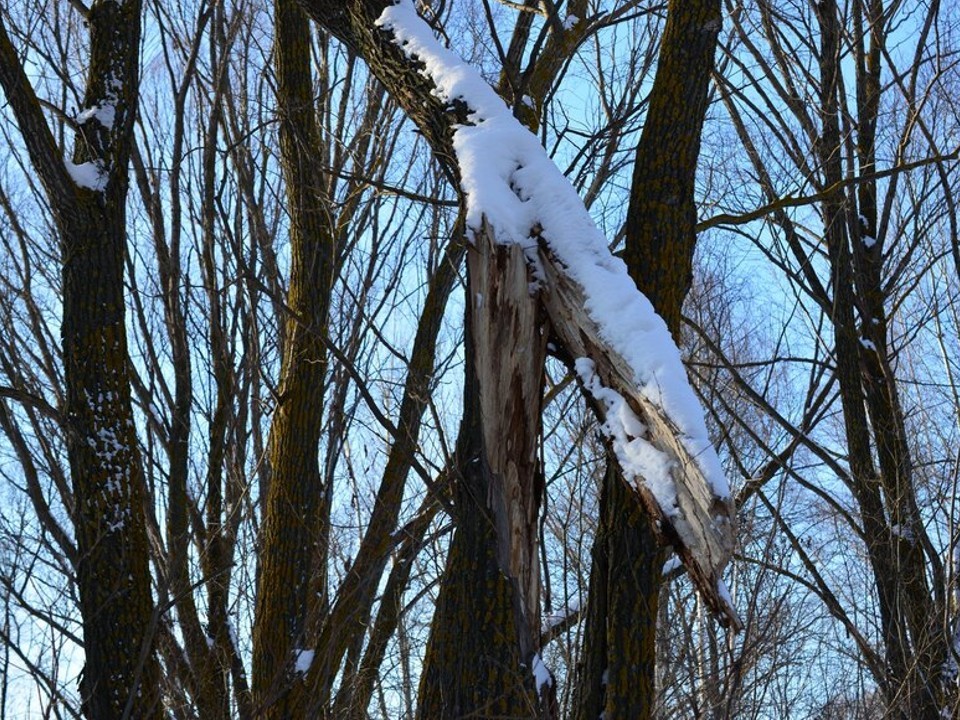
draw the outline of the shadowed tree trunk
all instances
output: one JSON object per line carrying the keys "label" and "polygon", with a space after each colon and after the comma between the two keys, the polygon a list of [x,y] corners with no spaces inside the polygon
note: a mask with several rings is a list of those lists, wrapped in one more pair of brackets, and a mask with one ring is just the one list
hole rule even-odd
{"label": "shadowed tree trunk", "polygon": [[[927,559],[939,586],[943,586],[941,561],[928,538],[918,508],[904,418],[892,365],[888,358],[888,325],[882,277],[883,238],[879,231],[875,180],[861,183],[857,193],[846,198],[841,185],[843,177],[839,97],[841,93],[840,63],[842,26],[836,2],[825,0],[816,6],[820,30],[820,108],[823,126],[817,149],[827,191],[821,207],[832,277],[835,354],[854,495],[860,507],[879,604],[881,634],[886,652],[887,678],[877,678],[896,717],[935,720],[945,705],[941,677],[948,652],[943,609],[938,607],[927,578]],[[875,169],[875,142],[880,96],[880,54],[886,39],[882,2],[857,3],[857,101],[859,117],[857,155],[861,173],[868,175]],[[864,28],[868,28],[869,44],[864,46]]]}
{"label": "shadowed tree trunk", "polygon": [[[625,260],[631,275],[678,340],[682,305],[690,286],[696,234],[695,177],[702,128],[707,108],[707,93],[721,21],[720,0],[674,0],[669,3],[656,74],[649,101],[649,108],[636,155],[626,226]],[[650,519],[637,494],[627,487],[616,461],[608,455],[600,501],[600,521],[594,546],[582,664],[578,680],[576,705],[579,719],[649,718],[655,706],[656,629],[662,569],[666,555],[650,525]]]}
{"label": "shadowed tree trunk", "polygon": [[92,720],[161,717],[160,677],[153,646],[157,620],[153,605],[144,512],[144,476],[131,406],[124,300],[127,176],[138,91],[141,2],[94,2],[89,11],[90,55],[83,110],[77,118],[77,137],[71,163],[62,157],[4,26],[0,22],[0,79],[36,171],[46,191],[61,238],[63,295],[62,344],[66,383],[65,429],[73,493],[73,517],[78,555],[76,572],[83,629],[85,664],[80,684],[83,713]]}
{"label": "shadowed tree trunk", "polygon": [[[317,462],[324,401],[323,391],[327,352],[349,364],[327,338],[327,317],[331,286],[338,262],[336,241],[360,210],[360,192],[348,192],[345,203],[332,205],[335,177],[347,169],[323,171],[327,140],[318,134],[311,67],[309,22],[298,5],[290,0],[277,0],[275,50],[277,93],[281,109],[280,141],[291,229],[292,264],[279,398],[268,447],[271,470],[264,511],[264,543],[254,635],[254,696],[262,717],[291,718],[364,712],[372,686],[357,677],[359,659],[380,580],[391,557],[408,474],[415,464],[422,415],[429,398],[438,337],[445,308],[464,251],[459,229],[431,280],[411,354],[409,371],[388,458],[370,520],[351,568],[331,599],[326,577],[329,503]],[[366,113],[349,154],[333,151],[333,163],[364,162],[384,107],[384,95],[378,90],[368,95]],[[364,184],[360,174],[347,181],[355,190]],[[404,580],[403,572],[390,579]],[[321,95],[320,104],[332,101]]]}

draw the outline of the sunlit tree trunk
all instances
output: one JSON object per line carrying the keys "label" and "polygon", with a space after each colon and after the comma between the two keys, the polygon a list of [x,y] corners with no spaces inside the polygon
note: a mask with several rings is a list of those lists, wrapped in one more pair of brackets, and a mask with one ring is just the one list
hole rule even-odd
{"label": "sunlit tree trunk", "polygon": [[289,216],[291,266],[287,303],[290,315],[286,318],[277,402],[268,441],[269,485],[263,489],[263,536],[254,633],[252,690],[259,717],[280,719],[304,716],[303,678],[316,638],[316,624],[325,604],[326,533],[319,510],[324,495],[318,458],[324,399],[327,319],[334,268],[335,230],[321,161],[311,66],[311,35],[307,18],[293,0],[275,1],[275,58],[280,124],[280,147]]}
{"label": "sunlit tree trunk", "polygon": [[[471,228],[472,245],[468,252],[466,408],[458,449],[457,514],[472,513],[469,520],[462,517],[452,545],[425,660],[419,715],[425,718],[480,716],[551,717],[551,680],[539,657],[539,610],[536,523],[543,483],[536,454],[546,342],[552,338],[557,354],[572,363],[577,358],[591,364],[602,387],[614,388],[645,421],[651,443],[676,457],[677,513],[669,520],[647,486],[636,487],[661,526],[669,530],[714,611],[732,614],[718,590],[717,573],[728,557],[732,527],[728,498],[717,498],[663,415],[663,409],[641,396],[634,371],[603,334],[610,319],[589,314],[585,289],[546,241],[536,249],[543,290],[531,290],[530,261],[518,244],[497,236],[489,224]],[[461,178],[453,137],[458,126],[471,123],[468,103],[439,98],[430,71],[423,72],[416,58],[409,58],[376,23],[389,3],[358,0],[344,5],[313,0],[304,4],[320,23],[362,56],[429,142],[452,182]],[[590,402],[602,420],[608,409],[601,402]],[[485,597],[477,598],[477,583]]]}
{"label": "sunlit tree trunk", "polygon": [[421,678],[418,716],[422,718],[455,718],[474,715],[493,717],[552,717],[552,681],[535,681],[535,670],[545,673],[538,653],[540,628],[538,545],[538,515],[544,486],[537,450],[542,394],[542,381],[547,339],[534,297],[530,294],[526,258],[517,246],[496,245],[490,233],[479,235],[468,253],[466,372],[464,415],[457,450],[457,475],[454,492],[457,526],[444,573]]}

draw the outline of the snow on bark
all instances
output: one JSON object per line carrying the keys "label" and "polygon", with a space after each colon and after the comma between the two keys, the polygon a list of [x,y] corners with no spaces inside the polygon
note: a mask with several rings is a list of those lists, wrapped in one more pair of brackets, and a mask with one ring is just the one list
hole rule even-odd
{"label": "snow on bark", "polygon": [[538,696],[542,696],[545,688],[550,688],[553,684],[553,678],[547,667],[543,662],[539,654],[534,654],[532,664],[532,671]]}
{"label": "snow on bark", "polygon": [[715,611],[736,625],[736,615],[718,584],[721,571],[732,553],[736,518],[729,487],[707,433],[703,412],[689,383],[678,350],[667,327],[629,277],[625,264],[609,252],[607,241],[592,220],[574,188],[541,147],[539,140],[516,120],[509,109],[479,73],[437,42],[429,26],[419,18],[412,0],[403,0],[385,9],[377,23],[410,58],[423,65],[421,72],[435,85],[434,95],[447,104],[463,103],[469,110],[469,123],[455,127],[453,145],[467,207],[467,223],[474,235],[485,228],[501,243],[521,246],[530,265],[533,279],[531,290],[540,290],[555,332],[564,343],[563,354],[576,363],[580,378],[605,422],[605,429],[628,480],[633,483],[675,547]]}
{"label": "snow on bark", "polygon": [[92,120],[95,120],[108,130],[112,130],[116,116],[116,112],[115,101],[93,106],[79,113],[75,118],[77,125],[82,125]]}
{"label": "snow on bark", "polygon": [[543,619],[542,628],[542,632],[548,632],[566,623],[573,617],[580,613],[581,609],[579,599],[574,601],[558,610],[547,613]]}
{"label": "snow on bark", "polygon": [[77,186],[98,192],[105,191],[108,182],[109,176],[100,160],[75,164],[69,160],[65,160],[65,166],[71,178]]}

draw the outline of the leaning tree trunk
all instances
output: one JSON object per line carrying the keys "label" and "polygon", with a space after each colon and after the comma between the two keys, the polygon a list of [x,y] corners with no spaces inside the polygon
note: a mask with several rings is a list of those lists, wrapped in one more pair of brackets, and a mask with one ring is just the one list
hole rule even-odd
{"label": "leaning tree trunk", "polygon": [[126,206],[128,165],[137,105],[141,2],[134,0],[128,3],[94,2],[86,16],[90,32],[90,65],[72,162],[63,160],[4,26],[0,22],[0,79],[36,171],[46,191],[61,238],[63,295],[62,341],[66,386],[65,432],[73,490],[73,516],[79,561],[76,568],[83,630],[85,664],[80,684],[83,713],[90,719],[161,718],[160,675],[153,648],[157,619],[153,604],[144,511],[144,476],[131,404],[124,304],[124,261],[126,250]]}

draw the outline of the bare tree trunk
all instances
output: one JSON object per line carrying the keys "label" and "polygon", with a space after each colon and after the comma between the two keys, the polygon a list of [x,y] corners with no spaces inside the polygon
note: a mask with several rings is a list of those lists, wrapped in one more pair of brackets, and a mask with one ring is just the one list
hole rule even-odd
{"label": "bare tree trunk", "polygon": [[[927,580],[925,548],[931,547],[917,507],[904,420],[893,371],[887,359],[887,323],[881,275],[883,246],[878,240],[876,182],[863,183],[857,192],[861,210],[853,221],[854,198],[845,198],[842,188],[841,135],[839,112],[841,32],[838,7],[830,0],[817,5],[821,34],[820,67],[820,100],[823,126],[818,151],[826,188],[834,188],[821,203],[833,281],[833,321],[837,370],[855,495],[860,506],[880,608],[882,637],[886,653],[888,678],[879,678],[891,710],[906,718],[938,718],[942,701],[941,674],[947,651],[942,621]],[[861,173],[871,173],[875,165],[876,123],[879,111],[879,53],[884,41],[881,3],[872,2],[858,25],[860,37],[857,85],[860,128],[857,151]],[[862,43],[863,26],[870,27],[870,47],[867,53]],[[940,567],[939,558],[931,552],[932,567]],[[855,307],[865,320],[858,329]],[[880,472],[874,466],[874,449]]]}
{"label": "bare tree trunk", "polygon": [[538,519],[543,483],[537,451],[547,334],[538,315],[536,298],[530,296],[527,262],[519,247],[496,244],[490,232],[480,234],[468,252],[467,369],[463,422],[457,448],[458,475],[455,496],[458,526],[451,545],[429,641],[420,688],[419,718],[458,718],[466,716],[552,717],[555,712],[551,680],[537,683],[533,672],[543,672],[539,653],[540,619],[539,604]]}
{"label": "bare tree trunk", "polygon": [[[420,713],[422,717],[458,717],[467,712],[488,713],[490,703],[504,703],[497,709],[528,718],[552,713],[549,693],[539,694],[552,684],[537,652],[539,642],[536,520],[542,483],[536,459],[544,355],[548,336],[555,343],[557,355],[572,363],[578,359],[591,368],[591,383],[598,389],[612,389],[644,425],[648,441],[670,459],[671,477],[677,491],[668,514],[642,478],[629,479],[662,534],[669,537],[713,611],[736,624],[736,618],[719,585],[719,572],[730,556],[734,520],[729,497],[720,497],[662,407],[639,391],[638,370],[608,339],[608,317],[592,314],[585,287],[536,225],[529,230],[537,241],[536,261],[530,260],[513,240],[495,237],[489,224],[473,228],[473,246],[468,254],[468,387],[464,424],[460,439],[461,503],[475,510],[470,522],[462,522],[451,548],[451,558],[425,662]],[[310,14],[368,62],[373,72],[416,124],[453,182],[461,177],[453,136],[458,126],[472,125],[470,105],[461,98],[444,98],[417,58],[410,58],[377,23],[389,3],[372,0],[338,3],[304,0]],[[482,604],[457,587],[467,573],[483,586],[488,596]],[[537,265],[543,290],[532,293],[528,261]],[[481,679],[463,669],[493,661],[494,668]],[[603,420],[610,409],[584,388],[593,409]],[[622,272],[620,264],[603,264],[613,272]],[[405,3],[403,18],[410,19],[411,5]],[[415,32],[427,30],[420,20]],[[508,120],[498,108],[497,120]]]}
{"label": "bare tree trunk", "polygon": [[131,406],[124,301],[127,175],[138,96],[141,3],[135,0],[129,3],[95,2],[89,10],[90,65],[73,161],[64,163],[4,26],[0,23],[0,81],[19,124],[34,167],[46,191],[61,237],[63,296],[62,340],[67,391],[65,428],[75,504],[73,516],[78,555],[77,579],[84,640],[85,665],[81,682],[83,713],[95,720],[161,717],[160,678],[153,647],[158,620],[153,604],[144,513],[145,494],[143,469]]}
{"label": "bare tree trunk", "polygon": [[[682,0],[670,2],[649,109],[637,151],[626,223],[626,260],[629,272],[678,340],[682,305],[690,286],[696,234],[695,179],[701,132],[707,108],[707,93],[721,21],[719,0]],[[600,503],[601,523],[594,546],[582,665],[579,672],[576,707],[580,720],[591,720],[603,713],[605,718],[649,718],[655,705],[656,630],[662,568],[666,555],[650,526],[651,520],[635,492],[628,489],[615,461],[609,454]]]}
{"label": "bare tree trunk", "polygon": [[298,661],[312,655],[319,619],[326,609],[326,530],[319,509],[324,495],[318,457],[323,412],[328,312],[334,270],[335,231],[319,149],[320,139],[315,117],[310,51],[311,37],[308,20],[293,0],[275,1],[275,57],[280,118],[280,147],[290,220],[291,268],[287,304],[291,312],[286,323],[277,403],[267,449],[272,474],[264,492],[263,544],[254,630],[252,691],[260,717],[273,720],[304,715],[303,676],[307,668]]}
{"label": "bare tree trunk", "polygon": [[578,718],[616,717],[631,718],[649,718],[655,706],[656,634],[662,567],[666,553],[652,529],[647,511],[624,481],[615,459],[608,458],[600,499],[601,517],[594,543],[582,661],[578,671],[575,706]]}

